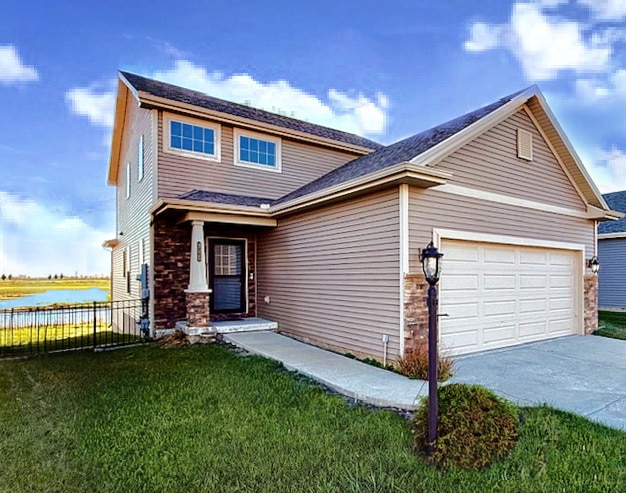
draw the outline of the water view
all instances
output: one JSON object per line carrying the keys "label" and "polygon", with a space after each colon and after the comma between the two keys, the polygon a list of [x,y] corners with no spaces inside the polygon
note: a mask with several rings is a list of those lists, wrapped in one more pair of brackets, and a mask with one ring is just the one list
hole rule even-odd
{"label": "water view", "polygon": [[14,308],[33,306],[44,306],[59,303],[82,303],[96,301],[107,301],[108,291],[98,288],[91,288],[87,289],[72,289],[50,290],[45,292],[2,301],[0,301],[0,310]]}

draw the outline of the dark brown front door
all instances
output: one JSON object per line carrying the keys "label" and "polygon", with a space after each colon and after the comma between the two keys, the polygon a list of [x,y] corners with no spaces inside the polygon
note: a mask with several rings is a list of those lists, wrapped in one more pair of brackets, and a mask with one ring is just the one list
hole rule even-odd
{"label": "dark brown front door", "polygon": [[210,297],[210,305],[211,313],[240,313],[245,312],[245,242],[241,240],[217,239],[211,239],[209,244],[210,286],[212,293]]}

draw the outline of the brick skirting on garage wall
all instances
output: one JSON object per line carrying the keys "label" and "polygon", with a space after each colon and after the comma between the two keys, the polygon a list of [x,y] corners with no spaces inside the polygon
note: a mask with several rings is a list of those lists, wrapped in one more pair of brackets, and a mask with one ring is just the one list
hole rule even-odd
{"label": "brick skirting on garage wall", "polygon": [[584,280],[584,326],[585,336],[592,333],[598,328],[598,276],[593,274],[589,275],[585,275]]}
{"label": "brick skirting on garage wall", "polygon": [[412,349],[423,344],[427,345],[428,337],[428,312],[427,299],[428,285],[422,272],[418,274],[405,274],[404,279],[404,340],[405,354]]}

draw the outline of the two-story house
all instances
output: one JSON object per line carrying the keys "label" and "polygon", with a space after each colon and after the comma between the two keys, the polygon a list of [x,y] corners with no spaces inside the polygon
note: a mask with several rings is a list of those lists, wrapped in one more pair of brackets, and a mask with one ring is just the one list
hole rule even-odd
{"label": "two-story house", "polygon": [[136,277],[142,263],[149,265],[151,327],[154,332],[179,327],[189,332],[220,330],[220,321],[262,319],[261,325],[331,349],[382,359],[384,346],[392,359],[423,339],[427,329],[425,289],[418,252],[432,240],[444,255],[440,291],[442,345],[449,353],[458,354],[566,335],[588,333],[596,327],[597,281],[586,265],[596,253],[596,222],[613,216],[536,87],[515,93],[483,108],[389,146],[350,134],[242,105],[128,73],[121,72],[119,80],[108,182],[117,188],[117,234],[112,246],[113,299],[138,298],[140,289]]}

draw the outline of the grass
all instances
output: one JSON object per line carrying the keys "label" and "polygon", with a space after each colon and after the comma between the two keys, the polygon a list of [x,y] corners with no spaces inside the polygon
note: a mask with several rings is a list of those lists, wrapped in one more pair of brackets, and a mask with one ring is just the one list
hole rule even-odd
{"label": "grass", "polygon": [[599,311],[599,328],[593,334],[619,339],[626,340],[626,312],[621,312]]}
{"label": "grass", "polygon": [[547,407],[522,409],[521,439],[509,459],[479,473],[453,469],[443,474],[432,469],[410,451],[410,423],[394,413],[347,405],[341,397],[330,395],[307,380],[283,371],[276,363],[257,357],[242,357],[218,345],[165,349],[151,345],[100,353],[72,353],[19,361],[0,361],[0,492],[44,491],[49,492],[266,492],[277,491],[300,492],[471,492],[593,492],[626,490],[626,434]]}
{"label": "grass", "polygon": [[95,287],[108,291],[110,288],[110,280],[107,278],[82,278],[44,279],[29,279],[10,279],[0,280],[0,300],[16,298],[44,292],[50,290],[73,289],[80,290]]}

